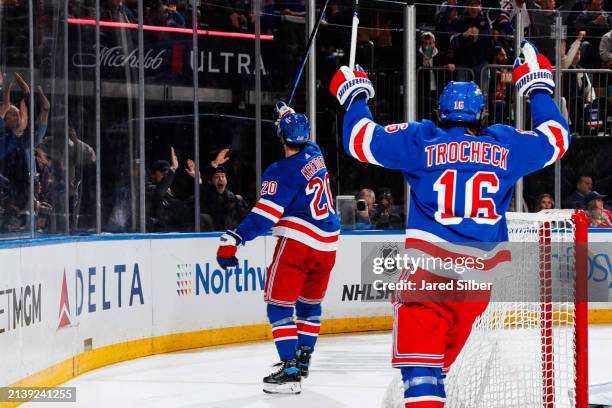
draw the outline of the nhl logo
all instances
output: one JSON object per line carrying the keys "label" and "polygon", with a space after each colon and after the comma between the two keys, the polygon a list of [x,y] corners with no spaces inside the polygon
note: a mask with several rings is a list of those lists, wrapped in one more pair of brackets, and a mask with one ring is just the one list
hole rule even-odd
{"label": "nhl logo", "polygon": [[[402,249],[399,243],[392,243],[384,243],[378,248],[377,255],[379,258],[386,259],[394,259],[401,253]],[[395,261],[390,264],[394,265],[390,268],[384,268],[383,275],[390,277],[397,274],[402,271],[396,267],[397,263]],[[382,264],[385,265],[385,263]]]}

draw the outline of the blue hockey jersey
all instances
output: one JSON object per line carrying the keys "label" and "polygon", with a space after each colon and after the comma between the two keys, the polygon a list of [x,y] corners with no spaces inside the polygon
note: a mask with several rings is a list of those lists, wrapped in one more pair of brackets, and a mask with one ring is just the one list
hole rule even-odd
{"label": "blue hockey jersey", "polygon": [[344,116],[343,139],[346,152],[360,161],[402,171],[411,188],[406,238],[434,242],[502,242],[508,239],[505,215],[510,202],[514,185],[519,178],[553,163],[562,157],[568,148],[570,139],[567,123],[550,95],[535,91],[531,96],[531,110],[534,127],[533,131],[522,131],[506,125],[494,125],[484,129],[479,136],[469,135],[464,127],[441,129],[430,121],[396,124],[384,127],[375,123],[364,99],[356,100]]}
{"label": "blue hockey jersey", "polygon": [[273,227],[273,235],[291,238],[320,251],[336,251],[340,226],[333,203],[329,177],[324,159],[319,148],[315,143],[310,142],[301,152],[273,164],[266,169],[263,175],[259,201],[238,227],[236,231],[245,242],[263,234]]}

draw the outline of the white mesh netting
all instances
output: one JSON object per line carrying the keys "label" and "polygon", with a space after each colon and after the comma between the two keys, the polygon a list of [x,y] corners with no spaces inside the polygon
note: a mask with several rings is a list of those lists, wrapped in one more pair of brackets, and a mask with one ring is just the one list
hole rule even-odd
{"label": "white mesh netting", "polygon": [[[534,214],[513,213],[508,215],[509,238],[512,243],[512,274],[498,278],[494,282],[490,305],[474,324],[473,330],[464,348],[449,372],[446,382],[447,399],[445,408],[485,408],[574,407],[576,395],[575,384],[575,332],[574,321],[575,275],[573,254],[574,228],[570,211],[556,210]],[[403,408],[403,385],[398,374],[384,397],[383,406],[389,408]]]}

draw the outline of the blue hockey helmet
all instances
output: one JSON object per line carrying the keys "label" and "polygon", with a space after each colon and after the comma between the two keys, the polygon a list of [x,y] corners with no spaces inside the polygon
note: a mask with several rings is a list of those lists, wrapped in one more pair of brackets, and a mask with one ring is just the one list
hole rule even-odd
{"label": "blue hockey helmet", "polygon": [[277,135],[284,138],[285,141],[294,144],[304,144],[308,142],[310,138],[310,124],[308,119],[304,114],[292,112],[286,114],[281,118],[277,128]]}
{"label": "blue hockey helmet", "polygon": [[470,123],[479,123],[481,119],[485,103],[485,99],[479,87],[473,82],[462,82],[450,81],[445,87],[439,99],[440,117],[442,121],[450,121]]}

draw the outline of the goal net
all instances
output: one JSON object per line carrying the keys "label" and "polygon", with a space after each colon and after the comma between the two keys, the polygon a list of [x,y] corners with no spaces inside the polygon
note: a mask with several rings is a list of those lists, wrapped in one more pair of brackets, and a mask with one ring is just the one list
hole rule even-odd
{"label": "goal net", "polygon": [[[587,407],[587,370],[586,351],[588,322],[586,298],[586,247],[575,242],[586,242],[587,223],[585,213],[566,210],[550,210],[533,214],[519,213],[507,213],[507,219],[512,251],[512,274],[494,279],[490,305],[474,324],[472,332],[462,351],[450,369],[445,384],[447,396],[445,407],[453,408],[538,407]],[[388,389],[382,405],[388,408],[403,408],[403,385],[399,374]]]}

